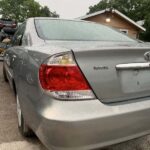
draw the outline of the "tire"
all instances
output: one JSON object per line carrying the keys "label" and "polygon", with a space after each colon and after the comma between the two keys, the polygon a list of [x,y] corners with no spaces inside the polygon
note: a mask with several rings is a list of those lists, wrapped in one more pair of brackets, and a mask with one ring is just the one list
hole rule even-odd
{"label": "tire", "polygon": [[18,125],[19,130],[21,134],[25,137],[31,137],[35,134],[33,132],[26,123],[23,116],[21,109],[19,100],[18,95],[16,95],[17,107],[17,111]]}
{"label": "tire", "polygon": [[4,66],[3,67],[3,77],[5,82],[8,82],[8,80]]}

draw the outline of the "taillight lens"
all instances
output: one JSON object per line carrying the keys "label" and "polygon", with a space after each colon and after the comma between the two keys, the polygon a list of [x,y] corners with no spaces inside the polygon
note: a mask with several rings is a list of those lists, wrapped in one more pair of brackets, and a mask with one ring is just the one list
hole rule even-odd
{"label": "taillight lens", "polygon": [[45,91],[47,91],[53,96],[59,99],[91,99],[95,98],[95,97],[89,86],[89,85],[75,62],[71,53],[64,53],[62,54],[54,55],[43,64],[40,67],[39,74],[39,78],[41,86]]}
{"label": "taillight lens", "polygon": [[13,27],[16,27],[16,24],[12,24]]}
{"label": "taillight lens", "polygon": [[57,66],[42,64],[40,70],[40,74],[41,84],[44,89],[54,91],[59,91],[78,90],[88,90],[89,88],[89,87],[86,82],[80,71],[77,66],[61,66],[57,65]]}

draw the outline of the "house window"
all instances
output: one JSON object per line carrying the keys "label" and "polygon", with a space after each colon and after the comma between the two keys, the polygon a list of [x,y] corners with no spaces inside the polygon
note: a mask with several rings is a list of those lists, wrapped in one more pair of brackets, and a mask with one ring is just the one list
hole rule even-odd
{"label": "house window", "polygon": [[121,32],[125,34],[128,34],[128,30],[124,29],[120,29]]}

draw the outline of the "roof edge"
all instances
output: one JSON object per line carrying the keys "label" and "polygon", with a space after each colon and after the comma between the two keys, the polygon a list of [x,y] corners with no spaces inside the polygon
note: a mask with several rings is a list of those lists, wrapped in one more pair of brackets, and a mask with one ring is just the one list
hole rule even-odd
{"label": "roof edge", "polygon": [[[147,30],[143,27],[139,25],[134,21],[119,11],[115,9],[113,9],[113,13],[119,14],[118,15],[126,20],[135,26],[143,31],[145,31]],[[109,9],[104,9],[106,10],[102,10],[88,15],[82,16],[78,18],[75,19],[83,20],[94,16],[96,16],[106,12],[107,11],[111,10]]]}

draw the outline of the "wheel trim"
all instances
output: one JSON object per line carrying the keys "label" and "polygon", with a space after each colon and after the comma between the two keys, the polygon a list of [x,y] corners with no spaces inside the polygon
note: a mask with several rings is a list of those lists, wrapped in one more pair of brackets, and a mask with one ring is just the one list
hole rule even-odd
{"label": "wheel trim", "polygon": [[18,124],[20,128],[22,124],[22,122],[21,118],[22,114],[20,106],[20,104],[19,100],[17,95],[17,110]]}

